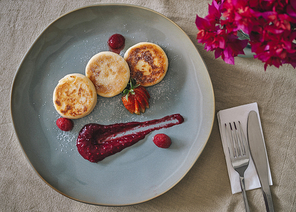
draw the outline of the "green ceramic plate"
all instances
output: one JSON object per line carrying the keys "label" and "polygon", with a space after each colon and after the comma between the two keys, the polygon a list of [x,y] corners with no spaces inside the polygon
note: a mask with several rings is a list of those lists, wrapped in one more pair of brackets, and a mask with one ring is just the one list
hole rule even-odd
{"label": "green ceramic plate", "polygon": [[[152,10],[133,5],[113,4],[102,4],[79,9],[62,16],[47,27],[34,43],[24,58],[16,74],[12,89],[11,100],[11,107],[12,117],[16,133],[24,152],[33,168],[44,181],[57,191],[73,199],[84,202],[101,205],[129,205],[144,202],[160,195],[167,191],[179,182],[191,168],[200,155],[206,144],[212,128],[214,116],[214,96],[211,81],[204,63],[194,45],[188,37],[179,27],[166,17]],[[53,91],[59,80],[68,73],[84,73],[85,66],[90,58],[98,52],[108,50],[107,40],[113,33],[121,33],[126,39],[126,44],[121,54],[125,52],[127,48],[139,42],[146,41],[153,42],[161,46],[165,51],[169,59],[169,71],[162,82],[147,89],[151,95],[150,107],[143,115],[132,115],[122,105],[120,95],[112,98],[106,98],[98,97],[98,102],[93,112],[85,118],[74,120],[74,129],[69,132],[62,132],[56,127],[55,122],[59,117],[53,106],[52,99]],[[183,124],[166,129],[155,131],[136,144],[98,163],[91,163],[80,156],[76,148],[76,138],[80,129],[87,123],[113,124],[121,122],[144,121],[163,117],[175,113],[179,113],[186,119]],[[156,147],[152,140],[153,136],[159,132],[168,134],[173,142],[170,148],[164,149]]]}

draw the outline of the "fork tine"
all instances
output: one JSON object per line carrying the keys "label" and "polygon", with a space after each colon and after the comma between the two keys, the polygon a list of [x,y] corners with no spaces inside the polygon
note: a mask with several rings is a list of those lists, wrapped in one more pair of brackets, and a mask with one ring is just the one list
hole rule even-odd
{"label": "fork tine", "polygon": [[[225,124],[225,131],[227,139],[226,138],[228,150],[230,158],[233,158],[234,157],[232,143],[232,139],[230,126],[229,125],[229,129],[226,123]],[[228,124],[230,125],[230,123]]]}
{"label": "fork tine", "polygon": [[242,129],[241,123],[238,120],[238,126],[237,131],[238,129],[237,135],[238,133],[238,138],[240,145],[240,149],[242,157],[244,155],[248,156],[249,154],[246,137],[244,134],[243,130]]}
{"label": "fork tine", "polygon": [[225,124],[225,131],[227,135],[228,139],[225,140],[227,140],[227,144],[230,157],[230,158],[234,158],[235,156],[235,149],[233,145],[233,141],[232,130],[231,124],[230,122],[228,127],[226,123]]}
{"label": "fork tine", "polygon": [[234,127],[234,131],[235,143],[237,151],[237,156],[241,156],[243,155],[242,151],[243,153],[242,149],[243,143],[242,145],[242,140],[241,136],[239,132],[240,131],[238,127],[237,127],[235,122],[233,122]]}
{"label": "fork tine", "polygon": [[244,150],[246,155],[249,155],[249,149],[248,142],[244,133],[242,129],[241,124],[240,125],[240,130],[242,135],[241,135],[244,145]]}
{"label": "fork tine", "polygon": [[[231,127],[232,141],[234,150],[235,152],[235,157],[237,157],[241,155],[239,137],[237,132],[237,128],[235,122],[233,122],[233,127]],[[231,122],[230,125],[231,126]]]}

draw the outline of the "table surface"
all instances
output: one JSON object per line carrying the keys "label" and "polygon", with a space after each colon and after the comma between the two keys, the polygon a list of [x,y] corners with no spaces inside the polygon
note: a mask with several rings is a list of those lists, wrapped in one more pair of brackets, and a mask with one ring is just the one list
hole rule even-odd
{"label": "table surface", "polygon": [[[275,207],[275,211],[295,211],[296,205],[296,156],[295,132],[296,108],[295,100],[296,70],[291,66],[285,65],[280,68],[270,67],[265,71],[262,62],[248,58],[235,58],[235,65],[230,65],[219,59],[214,59],[213,52],[206,52],[203,46],[196,41],[197,30],[194,23],[196,15],[206,16],[209,0],[187,0],[182,2],[175,0],[136,0],[106,1],[85,0],[43,1],[31,0],[25,1],[8,0],[0,2],[1,45],[0,58],[1,72],[0,76],[1,114],[0,126],[1,130],[0,167],[0,211],[103,211],[107,212],[118,211],[244,211],[244,206],[241,194],[231,194],[230,185],[216,117],[215,118],[212,132],[205,148],[198,160],[184,178],[175,186],[163,195],[141,204],[122,207],[108,207],[86,204],[72,200],[55,191],[38,176],[29,164],[20,146],[13,128],[10,112],[10,97],[11,87],[15,73],[24,56],[40,33],[53,21],[62,15],[80,7],[103,3],[125,3],[143,6],[161,13],[179,25],[188,35],[200,53],[207,67],[214,87],[216,112],[223,109],[254,102],[258,102],[274,185],[271,188]],[[247,192],[251,211],[264,211],[264,202],[260,188]]]}

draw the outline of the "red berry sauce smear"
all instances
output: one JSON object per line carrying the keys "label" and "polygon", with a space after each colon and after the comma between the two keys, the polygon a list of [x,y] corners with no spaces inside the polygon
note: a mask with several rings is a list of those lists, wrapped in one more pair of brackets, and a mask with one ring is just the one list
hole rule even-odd
{"label": "red berry sauce smear", "polygon": [[83,127],[79,133],[76,144],[78,151],[84,159],[88,160],[91,162],[96,162],[100,161],[109,156],[119,152],[124,149],[136,143],[144,138],[150,132],[164,128],[168,128],[183,123],[185,119],[179,114],[173,114],[162,118],[143,122],[136,122],[120,123],[109,125],[92,124],[88,124]]}
{"label": "red berry sauce smear", "polygon": [[125,38],[120,34],[113,34],[108,40],[108,42],[109,50],[115,53],[119,54],[124,47],[125,45]]}

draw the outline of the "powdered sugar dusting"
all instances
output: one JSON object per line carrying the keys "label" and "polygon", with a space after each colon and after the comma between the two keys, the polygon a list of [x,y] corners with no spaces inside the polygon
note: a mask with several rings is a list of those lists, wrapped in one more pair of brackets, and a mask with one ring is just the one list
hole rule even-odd
{"label": "powdered sugar dusting", "polygon": [[68,153],[68,151],[72,151],[76,150],[75,144],[74,140],[75,142],[77,135],[76,133],[70,132],[60,131],[57,135],[57,139],[59,147],[54,150],[60,151],[66,153]]}

